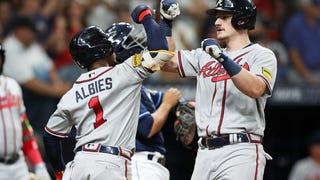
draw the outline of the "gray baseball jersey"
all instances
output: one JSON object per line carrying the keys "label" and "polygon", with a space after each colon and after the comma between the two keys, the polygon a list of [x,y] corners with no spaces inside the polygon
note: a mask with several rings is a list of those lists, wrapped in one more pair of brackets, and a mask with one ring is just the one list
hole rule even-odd
{"label": "gray baseball jersey", "polygon": [[140,103],[140,92],[142,81],[152,74],[141,66],[133,67],[130,57],[127,61],[114,67],[103,67],[85,73],[80,76],[74,84],[71,90],[66,93],[61,99],[57,106],[56,110],[50,118],[46,127],[47,132],[59,137],[67,137],[73,125],[77,128],[77,132],[76,136],[77,142],[75,148],[88,143],[98,143],[105,146],[119,146],[129,150],[135,148],[135,139],[137,128]]}
{"label": "gray baseball jersey", "polygon": [[178,51],[178,58],[179,72],[182,77],[197,76],[196,111],[196,119],[199,136],[204,136],[235,133],[245,132],[262,136],[264,135],[265,121],[264,107],[265,107],[267,98],[271,95],[275,80],[277,66],[276,57],[272,51],[257,44],[252,45],[240,50],[229,53],[224,50],[226,54],[243,68],[263,78],[267,86],[267,92],[262,96],[256,99],[248,97],[237,89],[221,64],[216,60],[210,56],[200,48],[192,51]]}

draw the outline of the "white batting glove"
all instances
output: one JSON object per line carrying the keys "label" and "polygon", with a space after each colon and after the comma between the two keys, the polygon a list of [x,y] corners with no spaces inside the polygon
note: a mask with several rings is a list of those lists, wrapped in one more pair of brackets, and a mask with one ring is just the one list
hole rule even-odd
{"label": "white batting glove", "polygon": [[158,50],[156,51],[147,51],[143,52],[142,57],[142,64],[145,68],[150,69],[153,71],[161,70],[160,69],[161,67],[174,56],[175,53],[171,51],[163,50]]}
{"label": "white batting glove", "polygon": [[160,5],[160,13],[164,18],[168,20],[172,20],[177,17],[177,16],[181,14],[180,13],[179,4],[174,0],[161,0]]}
{"label": "white batting glove", "polygon": [[38,164],[34,167],[35,169],[35,180],[51,180],[51,178],[48,172],[44,163],[40,163]]}
{"label": "white batting glove", "polygon": [[225,60],[221,58],[220,59],[222,52],[221,48],[217,40],[213,38],[207,38],[209,39],[204,39],[201,43],[201,45],[202,49],[206,52],[211,56],[216,59],[220,62],[222,62]]}

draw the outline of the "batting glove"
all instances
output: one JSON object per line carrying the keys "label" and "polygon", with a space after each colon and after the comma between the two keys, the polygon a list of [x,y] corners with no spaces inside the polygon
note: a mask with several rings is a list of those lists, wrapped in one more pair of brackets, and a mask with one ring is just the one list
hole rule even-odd
{"label": "batting glove", "polygon": [[48,172],[44,163],[40,163],[38,164],[33,168],[35,168],[35,172],[36,180],[51,180],[51,178]]}
{"label": "batting glove", "polygon": [[160,13],[165,19],[172,20],[177,17],[177,16],[181,14],[180,13],[179,4],[174,0],[161,0],[160,5]]}
{"label": "batting glove", "polygon": [[202,49],[206,52],[211,56],[216,59],[220,62],[223,62],[224,60],[225,59],[221,58],[222,52],[221,48],[217,40],[213,38],[207,38],[209,39],[204,39],[201,43],[201,45]]}
{"label": "batting glove", "polygon": [[139,5],[131,12],[131,16],[134,22],[138,24],[141,24],[143,20],[146,16],[151,15],[152,17],[152,10],[147,6],[143,4],[140,5]]}

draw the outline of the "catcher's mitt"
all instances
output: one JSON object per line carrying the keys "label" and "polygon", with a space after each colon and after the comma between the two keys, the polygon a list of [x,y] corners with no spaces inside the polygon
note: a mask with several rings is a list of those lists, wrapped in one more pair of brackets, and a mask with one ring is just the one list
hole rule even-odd
{"label": "catcher's mitt", "polygon": [[178,103],[177,107],[176,112],[177,119],[174,124],[174,132],[176,135],[176,140],[181,142],[184,146],[188,146],[193,141],[195,134],[196,130],[195,115],[195,104],[196,103],[192,102],[183,101]]}

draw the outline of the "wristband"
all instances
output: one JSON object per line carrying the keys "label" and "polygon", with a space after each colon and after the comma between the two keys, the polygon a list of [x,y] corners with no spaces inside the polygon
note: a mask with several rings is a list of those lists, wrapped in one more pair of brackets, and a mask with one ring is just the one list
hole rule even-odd
{"label": "wristband", "polygon": [[143,21],[141,20],[143,20],[145,16],[149,15],[152,16],[152,13],[150,9],[147,9],[145,10],[140,13],[138,21],[141,22]]}
{"label": "wristband", "polygon": [[237,74],[241,71],[242,67],[238,64],[236,63],[226,55],[223,53],[221,53],[220,57],[217,58],[219,61],[223,66],[227,72],[230,76],[231,77]]}

